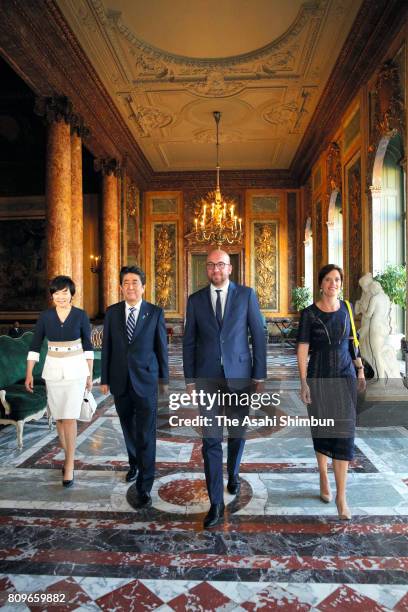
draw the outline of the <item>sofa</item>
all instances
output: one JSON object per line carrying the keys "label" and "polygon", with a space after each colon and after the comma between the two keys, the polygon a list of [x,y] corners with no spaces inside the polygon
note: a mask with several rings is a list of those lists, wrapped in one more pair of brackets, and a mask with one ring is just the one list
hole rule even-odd
{"label": "sofa", "polygon": [[[34,383],[34,390],[32,394],[27,392],[24,386],[27,356],[34,332],[27,332],[18,338],[11,338],[7,336],[0,336],[0,425],[13,424],[16,428],[18,449],[23,449],[23,434],[25,422],[42,418],[47,412],[46,387],[41,375],[47,351],[47,342],[44,341],[40,354],[40,359],[33,369]],[[92,341],[96,344],[93,376],[94,382],[100,381],[101,365],[101,353],[100,346],[102,335],[100,329],[92,329]],[[52,417],[48,415],[48,422],[50,429],[52,425]]]}

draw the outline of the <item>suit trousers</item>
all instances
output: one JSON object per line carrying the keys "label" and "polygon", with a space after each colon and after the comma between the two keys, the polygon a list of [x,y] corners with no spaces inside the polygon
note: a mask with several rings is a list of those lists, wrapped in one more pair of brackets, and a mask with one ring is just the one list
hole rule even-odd
{"label": "suit trousers", "polygon": [[138,473],[136,481],[136,488],[138,492],[150,492],[153,485],[155,470],[156,444],[157,391],[149,397],[143,397],[136,395],[129,378],[126,391],[123,395],[114,397],[116,407],[124,437],[129,459],[129,464],[138,468]]}
{"label": "suit trousers", "polygon": [[[229,388],[225,378],[216,379],[202,383],[197,385],[207,393],[231,394],[236,393],[238,397],[238,402],[232,402],[230,406],[227,400],[224,404],[216,402],[210,411],[201,406],[200,411],[201,415],[209,417],[211,421],[211,426],[203,428],[203,438],[202,451],[207,489],[211,504],[218,504],[223,502],[223,452],[222,448],[223,434],[223,425],[218,424],[216,416],[224,416],[228,419],[238,419],[239,426],[227,425],[228,432],[227,453],[227,467],[228,477],[237,476],[239,472],[240,464],[245,444],[245,428],[242,424],[243,418],[249,414],[248,406],[239,406],[239,398],[243,390],[235,391]],[[248,388],[243,391],[247,392]]]}

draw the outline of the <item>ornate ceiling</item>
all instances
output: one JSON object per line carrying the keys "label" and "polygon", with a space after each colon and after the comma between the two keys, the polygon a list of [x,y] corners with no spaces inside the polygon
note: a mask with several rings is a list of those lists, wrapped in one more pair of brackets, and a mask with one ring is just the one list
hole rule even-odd
{"label": "ornate ceiling", "polygon": [[212,111],[222,111],[220,127],[222,169],[285,169],[289,167],[361,4],[361,0],[318,0],[313,2],[266,0],[152,0],[148,2],[129,0],[57,0],[57,3],[137,142],[155,171],[207,170],[215,166],[215,127]]}

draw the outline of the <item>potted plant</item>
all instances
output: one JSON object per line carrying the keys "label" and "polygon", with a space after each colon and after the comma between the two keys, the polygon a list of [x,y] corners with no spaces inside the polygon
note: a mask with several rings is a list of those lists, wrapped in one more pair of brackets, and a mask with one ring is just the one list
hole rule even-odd
{"label": "potted plant", "polygon": [[374,280],[379,282],[392,303],[395,304],[405,310],[406,308],[406,270],[405,265],[390,264],[386,266],[384,271],[374,277]]}
{"label": "potted plant", "polygon": [[[292,304],[295,310],[299,312],[305,308],[312,303],[312,293],[309,287],[307,287],[302,284],[301,286],[297,286],[292,289]],[[299,323],[298,321],[292,321],[287,327],[281,330],[281,338],[283,342],[288,341],[291,346],[292,346],[291,340],[294,341],[297,335]],[[304,279],[301,280],[304,284]]]}
{"label": "potted plant", "polygon": [[[406,290],[406,269],[405,265],[399,264],[388,264],[383,271],[375,276],[374,280],[380,283],[384,291],[389,298],[392,306],[394,303],[395,307],[391,307],[392,316],[391,317],[391,323],[394,333],[391,334],[391,343],[398,352],[401,348],[401,342],[404,334],[396,333],[396,318],[397,314],[395,306],[400,307],[404,312],[407,307],[406,301],[407,297]],[[401,358],[401,354],[399,354],[399,358]]]}
{"label": "potted plant", "polygon": [[292,304],[296,311],[301,311],[312,303],[312,293],[309,287],[302,285],[301,286],[297,286],[292,289]]}

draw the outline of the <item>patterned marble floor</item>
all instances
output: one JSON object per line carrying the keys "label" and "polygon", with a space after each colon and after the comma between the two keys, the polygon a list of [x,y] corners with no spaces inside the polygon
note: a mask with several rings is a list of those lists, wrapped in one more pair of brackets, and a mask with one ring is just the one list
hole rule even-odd
{"label": "patterned marble floor", "polygon": [[[126,454],[112,398],[97,394],[99,405],[92,423],[79,426],[75,487],[66,491],[60,486],[62,455],[58,447],[55,430],[49,431],[46,421],[26,424],[24,451],[17,451],[14,428],[8,427],[0,431],[0,609],[5,610],[156,610],[160,611],[271,610],[325,610],[408,611],[408,431],[404,426],[358,427],[356,457],[351,467],[348,490],[353,519],[349,524],[338,522],[334,504],[321,504],[318,495],[318,480],[310,435],[304,427],[254,429],[250,431],[241,465],[242,489],[238,499],[226,494],[227,511],[225,524],[208,532],[201,529],[203,516],[209,507],[205,489],[199,436],[194,428],[186,427],[175,430],[168,426],[168,407],[161,402],[158,431],[157,470],[150,510],[136,511],[126,502]],[[281,413],[306,415],[299,398],[294,353],[290,348],[270,347],[268,356],[269,390],[281,389],[282,398]],[[171,346],[171,390],[183,391],[180,346]]]}

